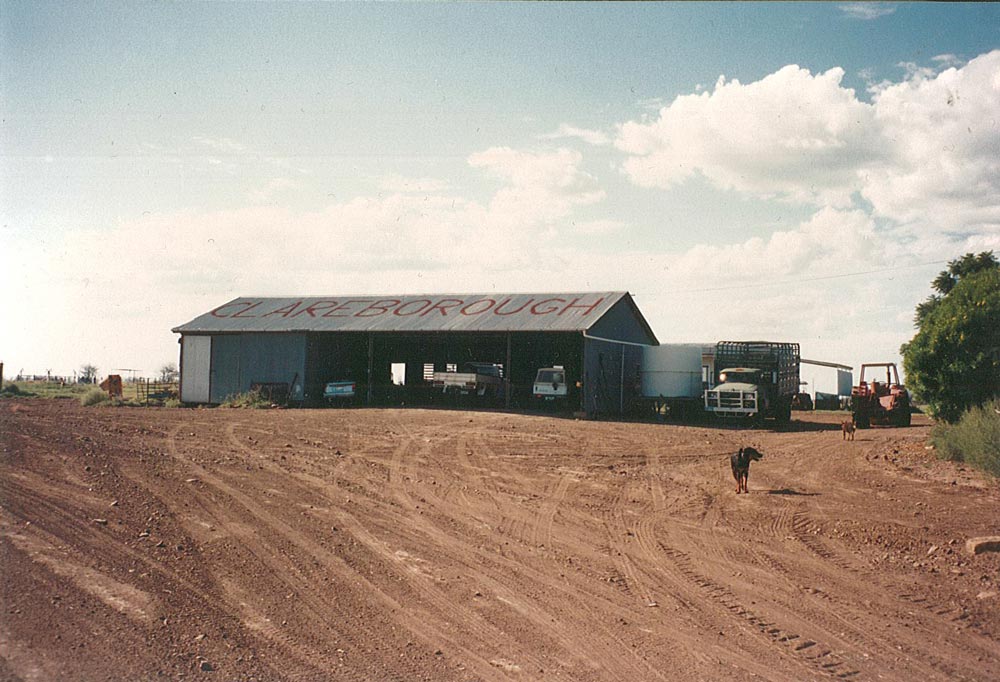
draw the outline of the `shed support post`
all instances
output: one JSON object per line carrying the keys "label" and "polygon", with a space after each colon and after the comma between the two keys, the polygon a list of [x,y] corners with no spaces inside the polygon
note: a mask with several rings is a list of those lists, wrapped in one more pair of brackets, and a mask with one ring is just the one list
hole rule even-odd
{"label": "shed support post", "polygon": [[505,399],[505,409],[510,409],[511,405],[511,384],[510,380],[511,372],[511,334],[509,331],[506,335],[506,358],[504,372],[504,377],[505,387],[504,391]]}
{"label": "shed support post", "polygon": [[619,380],[620,384],[619,409],[619,414],[624,415],[624,383],[625,377],[624,373],[625,363],[625,346],[621,345],[621,364]]}
{"label": "shed support post", "polygon": [[372,388],[373,364],[373,334],[369,333],[368,337],[367,352],[368,357],[367,372],[366,406],[371,406],[373,393]]}

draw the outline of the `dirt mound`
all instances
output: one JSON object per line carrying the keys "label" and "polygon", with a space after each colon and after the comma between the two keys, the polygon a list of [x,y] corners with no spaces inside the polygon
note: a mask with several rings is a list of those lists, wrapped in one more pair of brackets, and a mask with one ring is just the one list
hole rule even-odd
{"label": "dirt mound", "polygon": [[[998,534],[1000,487],[967,470],[936,460],[925,448],[927,426],[871,429],[844,443],[837,414],[801,413],[784,432],[655,424],[585,422],[525,415],[413,410],[235,410],[84,408],[70,401],[8,400],[0,403],[0,567],[3,576],[0,680],[224,679],[229,680],[607,680],[1000,679],[1000,554],[965,552],[965,539]],[[765,453],[751,468],[748,495],[736,495],[727,455],[743,444]]]}

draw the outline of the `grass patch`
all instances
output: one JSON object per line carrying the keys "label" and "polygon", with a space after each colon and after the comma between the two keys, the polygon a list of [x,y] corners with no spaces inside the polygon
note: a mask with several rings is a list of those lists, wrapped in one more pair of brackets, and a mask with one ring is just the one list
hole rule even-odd
{"label": "grass patch", "polygon": [[228,396],[226,400],[221,403],[219,407],[230,408],[255,409],[264,409],[269,408],[274,404],[258,391],[249,391],[244,393],[240,393]]}
{"label": "grass patch", "polygon": [[82,406],[91,406],[109,402],[109,396],[104,391],[99,388],[91,388],[79,398],[80,402]]}
{"label": "grass patch", "polygon": [[26,397],[49,398],[78,399],[95,386],[91,384],[84,384],[37,381],[20,381],[6,383],[0,395],[11,397]]}
{"label": "grass patch", "polygon": [[1000,400],[995,400],[990,403],[967,410],[955,424],[940,423],[933,428],[931,438],[939,457],[951,461],[965,462],[994,476],[1000,477],[1000,416],[997,412],[1000,408]]}
{"label": "grass patch", "polygon": [[6,398],[4,397],[15,398],[34,397],[36,394],[21,388],[17,383],[6,383],[0,390],[0,398]]}

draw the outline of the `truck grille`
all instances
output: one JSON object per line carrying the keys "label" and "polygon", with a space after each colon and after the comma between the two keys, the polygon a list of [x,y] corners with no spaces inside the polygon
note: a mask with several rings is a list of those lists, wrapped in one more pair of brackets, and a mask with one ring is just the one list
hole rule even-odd
{"label": "truck grille", "polygon": [[709,391],[706,395],[706,407],[710,409],[729,410],[741,410],[755,412],[757,409],[756,393],[752,392],[730,391]]}

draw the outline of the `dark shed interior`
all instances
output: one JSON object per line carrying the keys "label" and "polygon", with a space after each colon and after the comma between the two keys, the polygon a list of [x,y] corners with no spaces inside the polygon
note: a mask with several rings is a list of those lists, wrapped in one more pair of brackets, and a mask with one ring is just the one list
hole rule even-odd
{"label": "dark shed interior", "polygon": [[[460,401],[488,406],[518,408],[531,407],[531,389],[538,368],[560,365],[564,367],[571,382],[569,408],[582,410],[582,403],[574,382],[581,378],[584,352],[584,337],[579,332],[549,333],[512,332],[508,333],[460,332],[436,333],[313,333],[308,335],[304,402],[311,405],[321,404],[324,384],[329,381],[354,381],[357,385],[357,403],[377,405],[404,404],[412,406],[445,404],[446,397],[433,389],[428,379],[429,373],[460,369],[467,362],[495,363],[503,368],[504,395],[486,399],[476,396],[447,396],[450,402]],[[392,372],[394,364],[398,367],[395,379]]]}

